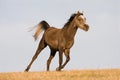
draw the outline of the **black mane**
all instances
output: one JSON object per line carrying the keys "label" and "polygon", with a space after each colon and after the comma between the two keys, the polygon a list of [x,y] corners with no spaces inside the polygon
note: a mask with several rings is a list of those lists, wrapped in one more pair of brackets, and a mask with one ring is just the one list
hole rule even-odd
{"label": "black mane", "polygon": [[66,22],[63,28],[67,27],[69,25],[76,15],[75,13],[73,14],[72,14],[70,18],[69,17],[67,24]]}

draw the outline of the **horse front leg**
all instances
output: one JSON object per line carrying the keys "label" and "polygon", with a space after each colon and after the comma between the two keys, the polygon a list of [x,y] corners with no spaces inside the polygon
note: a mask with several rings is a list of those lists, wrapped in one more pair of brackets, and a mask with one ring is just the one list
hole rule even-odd
{"label": "horse front leg", "polygon": [[59,67],[56,68],[56,71],[61,71],[62,67],[63,57],[63,50],[59,50]]}
{"label": "horse front leg", "polygon": [[66,49],[64,53],[66,58],[66,60],[64,64],[63,64],[61,68],[64,68],[67,63],[69,62],[70,58],[69,53],[70,55],[70,50],[68,49]]}

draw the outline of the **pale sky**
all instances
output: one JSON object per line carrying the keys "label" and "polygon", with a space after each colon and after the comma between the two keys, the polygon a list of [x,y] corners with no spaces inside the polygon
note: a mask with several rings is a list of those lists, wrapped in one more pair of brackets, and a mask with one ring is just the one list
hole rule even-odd
{"label": "pale sky", "polygon": [[[40,38],[36,43],[34,40],[32,36],[32,32],[28,32],[29,29],[37,24],[42,20],[46,20],[51,26],[54,26],[58,28],[62,28],[64,24],[65,24],[72,14],[78,11],[83,11],[88,23],[90,26],[90,28],[88,32],[84,32],[83,30],[79,29],[78,30],[75,38],[75,42],[72,48],[71,47],[71,51],[70,55],[71,59],[70,61],[63,70],[67,70],[86,69],[94,69],[115,68],[120,68],[120,4],[119,6],[120,0],[75,0],[23,0],[0,0],[0,72],[9,72],[24,71],[28,64],[31,60],[37,48]],[[48,46],[47,48],[43,50],[37,59],[33,64],[31,67],[30,71],[46,71],[46,62],[49,56],[50,52]],[[56,69],[57,66],[58,68],[58,55],[57,53],[55,57],[52,61],[50,68],[52,71]]]}

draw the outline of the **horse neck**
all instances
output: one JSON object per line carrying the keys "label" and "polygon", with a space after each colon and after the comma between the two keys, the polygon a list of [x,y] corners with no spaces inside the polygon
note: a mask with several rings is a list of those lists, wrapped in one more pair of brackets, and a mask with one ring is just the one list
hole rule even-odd
{"label": "horse neck", "polygon": [[65,35],[64,35],[67,39],[72,40],[70,39],[74,39],[76,33],[78,28],[76,26],[74,23],[75,22],[71,22],[68,26],[63,29],[65,30],[63,30]]}

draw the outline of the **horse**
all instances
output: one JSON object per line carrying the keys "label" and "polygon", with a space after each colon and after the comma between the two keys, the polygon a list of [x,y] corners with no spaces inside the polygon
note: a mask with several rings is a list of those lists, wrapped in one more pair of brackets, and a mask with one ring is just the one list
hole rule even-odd
{"label": "horse", "polygon": [[[41,39],[35,54],[32,59],[31,61],[25,70],[25,72],[28,72],[32,64],[36,59],[42,50],[47,46],[49,46],[51,53],[50,51],[50,55],[47,61],[47,71],[49,71],[49,68],[51,61],[54,57],[57,51],[59,52],[59,65],[56,69],[56,71],[61,71],[69,61],[70,59],[70,48],[73,46],[74,42],[74,38],[76,33],[78,29],[79,28],[85,31],[88,31],[89,30],[89,26],[86,21],[86,19],[83,14],[84,13],[77,11],[79,12],[77,12],[73,14],[72,14],[67,23],[64,23],[66,24],[62,27],[64,28],[59,29],[54,27],[50,27],[50,25],[44,20],[40,22],[37,26],[36,32],[35,32],[34,36],[33,36],[35,40],[37,40],[39,35],[40,35],[41,31],[44,31],[43,35]],[[65,55],[66,59],[64,63],[63,62],[63,54]]]}

